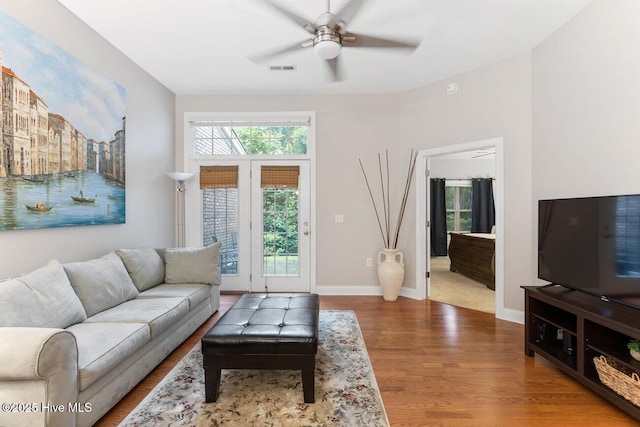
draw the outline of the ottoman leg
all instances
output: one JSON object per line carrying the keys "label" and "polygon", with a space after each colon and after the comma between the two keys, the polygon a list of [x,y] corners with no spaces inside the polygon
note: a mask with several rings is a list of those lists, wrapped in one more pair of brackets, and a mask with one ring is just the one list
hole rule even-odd
{"label": "ottoman leg", "polygon": [[305,403],[315,403],[315,356],[308,367],[302,370],[303,389],[304,399]]}
{"label": "ottoman leg", "polygon": [[204,367],[205,379],[205,402],[216,402],[219,394],[220,383],[221,373],[221,369],[211,365],[205,361]]}

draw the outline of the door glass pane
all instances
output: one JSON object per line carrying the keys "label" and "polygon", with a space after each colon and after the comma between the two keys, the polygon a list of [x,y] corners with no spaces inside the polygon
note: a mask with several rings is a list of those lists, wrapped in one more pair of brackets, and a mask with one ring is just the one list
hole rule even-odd
{"label": "door glass pane", "polygon": [[268,187],[263,189],[263,276],[299,276],[298,259],[298,222],[299,218],[298,209],[299,194],[297,188],[272,188]]}
{"label": "door glass pane", "polygon": [[221,275],[238,275],[238,188],[203,189],[203,242],[206,247],[216,242],[221,242],[220,252],[221,256]]}

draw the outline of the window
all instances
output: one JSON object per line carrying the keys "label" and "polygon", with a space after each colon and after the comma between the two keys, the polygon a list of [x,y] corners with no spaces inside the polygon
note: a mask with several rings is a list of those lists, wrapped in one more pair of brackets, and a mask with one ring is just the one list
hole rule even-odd
{"label": "window", "polygon": [[189,122],[194,133],[195,157],[208,156],[217,156],[224,155],[228,156],[265,155],[273,156],[284,155],[306,155],[308,151],[307,143],[310,121],[308,117],[301,119],[293,119],[286,121],[266,121],[259,122],[214,120]]}
{"label": "window", "polygon": [[446,206],[447,230],[457,232],[471,232],[471,215],[472,193],[471,181],[467,180],[447,180],[445,188]]}

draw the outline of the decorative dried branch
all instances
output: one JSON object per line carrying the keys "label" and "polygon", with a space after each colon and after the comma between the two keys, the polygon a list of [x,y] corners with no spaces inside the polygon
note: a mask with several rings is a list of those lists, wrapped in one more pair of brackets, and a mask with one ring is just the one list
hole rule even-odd
{"label": "decorative dried branch", "polygon": [[380,218],[373,194],[372,193],[366,173],[365,173],[363,165],[361,160],[359,158],[359,161],[365,180],[373,205],[376,216],[382,237],[384,243],[385,239],[386,240],[380,219]]}
{"label": "decorative dried branch", "polygon": [[[390,220],[389,211],[389,206],[385,197],[385,184],[383,178],[382,168],[381,157],[380,153],[378,153],[378,161],[380,180],[381,187],[382,193],[382,201],[384,217],[385,231],[384,235],[386,240],[385,241],[385,247],[388,247],[389,241],[389,224]],[[387,183],[387,198],[388,196],[388,192],[389,188]],[[388,167],[388,161],[387,163],[387,169]]]}
{"label": "decorative dried branch", "polygon": [[[380,177],[382,214],[379,210],[379,204],[377,204],[369,183],[369,180],[361,160],[359,161],[374,209],[383,241],[384,247],[390,249],[396,249],[398,242],[400,231],[410,192],[410,188],[413,178],[417,156],[418,152],[412,149],[410,155],[409,164],[405,181],[405,186],[396,222],[394,234],[392,239],[391,232],[391,222],[390,213],[391,209],[390,200],[390,174],[388,150],[385,151],[386,163],[386,183],[384,178],[382,164],[381,155],[378,153],[378,170]],[[384,227],[381,219],[384,219]]]}
{"label": "decorative dried branch", "polygon": [[398,238],[399,238],[400,229],[403,219],[409,194],[410,188],[414,174],[414,170],[417,157],[417,151],[412,150],[410,156],[408,170],[406,179],[405,184],[405,188],[402,200],[398,218],[396,223],[396,227],[394,243],[393,248],[397,247]]}

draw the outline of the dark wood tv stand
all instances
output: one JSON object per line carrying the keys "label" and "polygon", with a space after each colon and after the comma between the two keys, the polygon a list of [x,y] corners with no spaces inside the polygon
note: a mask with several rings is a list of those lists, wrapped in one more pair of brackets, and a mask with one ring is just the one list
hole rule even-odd
{"label": "dark wood tv stand", "polygon": [[532,357],[537,353],[576,380],[636,419],[640,420],[640,408],[616,393],[608,387],[600,382],[593,358],[600,355],[608,357],[640,374],[640,363],[631,357],[626,345],[632,339],[640,339],[640,310],[610,301],[604,301],[597,297],[558,286],[537,287],[533,286],[523,286],[525,293],[525,355]]}

